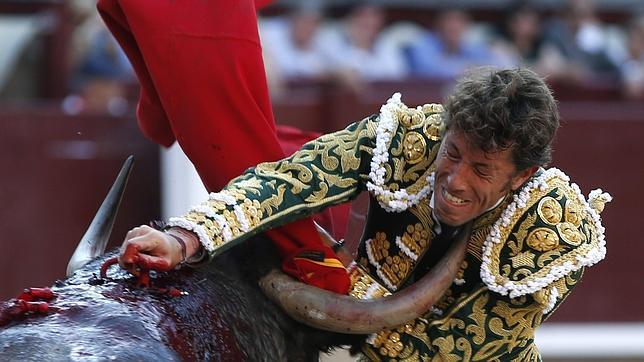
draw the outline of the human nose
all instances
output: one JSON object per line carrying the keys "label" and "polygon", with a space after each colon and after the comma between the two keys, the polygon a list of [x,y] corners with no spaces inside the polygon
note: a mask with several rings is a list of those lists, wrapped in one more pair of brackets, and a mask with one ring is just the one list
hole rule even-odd
{"label": "human nose", "polygon": [[455,164],[451,167],[447,176],[447,184],[448,188],[451,192],[464,190],[467,178],[467,170],[464,164],[461,162]]}

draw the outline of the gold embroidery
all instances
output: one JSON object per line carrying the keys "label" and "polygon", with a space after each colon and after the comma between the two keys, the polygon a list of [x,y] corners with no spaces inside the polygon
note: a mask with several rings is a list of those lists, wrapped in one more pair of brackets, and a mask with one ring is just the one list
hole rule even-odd
{"label": "gold embroidery", "polygon": [[581,226],[582,220],[585,216],[585,211],[578,202],[573,202],[572,200],[568,199],[565,204],[565,221],[571,223],[577,227]]}
{"label": "gold embroidery", "polygon": [[466,261],[468,260],[463,260],[455,277],[457,279],[463,279],[465,272],[467,269],[469,265],[470,264]]}
{"label": "gold embroidery", "polygon": [[[404,150],[404,145],[400,138],[396,138],[391,141],[391,144],[389,150],[390,159],[393,160],[399,159],[399,155],[400,156],[403,154]],[[401,136],[403,139],[406,134],[407,130],[403,128],[399,131]]]}
{"label": "gold embroidery", "polygon": [[[291,192],[294,194],[298,194],[305,190],[310,189],[309,183],[311,182],[313,175],[310,169],[309,169],[304,165],[284,161],[282,162],[268,162],[259,164],[255,168],[255,173],[260,176],[277,179],[279,179],[291,185]],[[295,171],[296,177],[292,176]]]}
{"label": "gold embroidery", "polygon": [[377,283],[368,273],[363,267],[359,266],[351,271],[350,276],[351,284],[352,286],[349,295],[357,299],[374,299],[392,294],[387,289]]}
{"label": "gold embroidery", "polygon": [[406,189],[408,194],[417,194],[422,189],[426,187],[428,183],[427,178],[435,169],[436,165],[434,163],[433,165],[429,167],[421,177],[419,177],[417,181],[408,187]]}
{"label": "gold embroidery", "polygon": [[399,355],[399,361],[402,362],[415,362],[419,361],[419,352],[410,344],[409,343]]}
{"label": "gold embroidery", "polygon": [[[375,128],[378,125],[369,118],[362,120],[363,127],[359,128],[353,132],[347,132],[347,130],[325,135],[312,142],[306,144],[304,148],[292,156],[292,162],[301,163],[307,163],[311,164],[316,161],[316,157],[320,157],[320,165],[328,172],[332,171],[337,172],[338,160],[339,158],[342,173],[358,169],[360,165],[360,160],[355,154],[357,147],[362,152],[371,153],[371,147],[364,148],[359,146],[359,140],[363,138],[371,138],[375,136]],[[307,145],[312,149],[306,149]]]}
{"label": "gold embroidery", "polygon": [[206,233],[213,242],[215,245],[219,245],[218,238],[220,239],[219,235],[220,235],[219,225],[217,224],[214,225],[210,224],[214,227],[208,228],[206,225]]}
{"label": "gold embroidery", "polygon": [[270,197],[264,200],[260,204],[261,212],[267,216],[272,216],[273,210],[277,210],[284,200],[284,196],[286,189],[286,185],[280,184],[277,188],[277,194],[273,193]]}
{"label": "gold embroidery", "polygon": [[246,199],[239,205],[243,213],[246,217],[249,223],[249,227],[255,227],[260,223],[262,215],[260,211],[261,206],[259,200],[254,200]]}
{"label": "gold embroidery", "polygon": [[[395,171],[394,176],[394,180],[398,181],[402,180],[407,169],[406,168],[406,161],[402,158],[394,158],[391,160],[394,164],[394,167]],[[397,183],[395,187],[398,187]]]}
{"label": "gold embroidery", "polygon": [[471,360],[472,352],[472,346],[470,342],[465,338],[461,337],[456,340],[456,344],[455,345],[457,349],[457,350],[462,351],[462,357],[461,361],[467,361]]}
{"label": "gold embroidery", "polygon": [[316,191],[312,192],[310,196],[305,199],[306,202],[310,203],[314,203],[319,202],[325,199],[329,191],[329,187],[327,183],[323,182],[318,183],[319,189]]}
{"label": "gold embroidery", "polygon": [[454,338],[451,334],[446,337],[442,337],[436,338],[433,342],[434,346],[438,347],[438,354],[439,354],[435,360],[439,361],[452,362],[456,362],[461,361],[461,357],[457,353],[452,353],[455,349],[455,345]]}
{"label": "gold embroidery", "polygon": [[400,333],[393,331],[382,331],[376,335],[373,344],[374,347],[378,348],[379,353],[383,356],[394,358],[398,357],[404,346],[400,340]]}
{"label": "gold embroidery", "polygon": [[[539,268],[543,268],[546,264],[555,260],[561,257],[561,253],[559,249],[555,249],[550,251],[544,252],[537,257],[537,267]],[[528,272],[524,275],[529,275],[530,271],[525,271]]]}
{"label": "gold embroidery", "polygon": [[510,258],[513,268],[518,269],[523,267],[527,267],[534,268],[535,264],[534,260],[535,256],[533,252],[527,251],[523,251],[514,256]]}
{"label": "gold embroidery", "polygon": [[241,225],[235,214],[232,211],[228,210],[224,210],[222,214],[231,230],[233,236],[238,236],[241,232]]}
{"label": "gold embroidery", "polygon": [[439,141],[441,138],[441,125],[436,123],[428,123],[424,128],[423,130],[425,134],[430,140],[435,141]]}
{"label": "gold embroidery", "polygon": [[581,233],[575,225],[569,222],[564,222],[557,225],[557,229],[562,239],[567,243],[573,246],[577,246],[581,244],[585,239],[584,235]]}
{"label": "gold embroidery", "polygon": [[427,229],[425,229],[421,223],[417,223],[414,225],[408,225],[405,232],[401,238],[402,243],[413,253],[417,256],[423,255],[428,245],[430,235]]}
{"label": "gold embroidery", "polygon": [[241,180],[239,185],[235,185],[228,187],[225,191],[225,193],[229,195],[234,197],[237,201],[242,200],[246,198],[246,190],[238,188],[244,184],[248,184],[248,180]]}
{"label": "gold embroidery", "polygon": [[[437,135],[437,139],[429,142],[419,131],[429,122],[434,122],[439,129],[442,125],[442,119],[440,114],[432,114],[428,116],[429,121],[418,108],[410,109],[402,104],[395,113],[396,132],[392,137],[388,145],[390,160],[381,166],[385,169],[384,182],[384,188],[394,192],[405,188],[408,195],[418,194],[423,189],[428,187],[427,177],[435,170],[434,160],[439,149],[440,131]],[[377,200],[382,204],[386,204],[391,201],[391,197],[387,195],[376,195]]]}
{"label": "gold embroidery", "polygon": [[442,105],[437,103],[432,103],[430,104],[424,104],[422,107],[423,112],[426,114],[436,113],[438,114],[443,113],[444,109]]}
{"label": "gold embroidery", "polygon": [[207,235],[213,243],[215,247],[216,246],[222,245],[224,241],[221,235],[221,230],[219,224],[214,222],[203,214],[195,212],[189,212],[185,217],[186,220],[202,225],[203,225]]}
{"label": "gold embroidery", "polygon": [[427,325],[421,317],[415,321],[415,324],[407,323],[404,327],[404,332],[418,339],[429,348],[431,348],[431,342],[429,337],[427,333]]}
{"label": "gold embroidery", "polygon": [[208,235],[213,242],[214,245],[216,246],[220,246],[224,244],[225,242],[222,236],[220,235],[214,235],[210,233],[208,233]]}
{"label": "gold embroidery", "polygon": [[400,254],[393,256],[387,256],[383,265],[381,265],[381,271],[392,284],[399,286],[402,281],[405,280],[409,273],[412,269],[412,261],[405,255]]}
{"label": "gold embroidery", "polygon": [[207,206],[211,208],[215,211],[221,211],[225,209],[226,209],[226,207],[225,203],[221,201],[209,200],[207,202]]}
{"label": "gold embroidery", "polygon": [[421,161],[424,157],[426,153],[427,149],[427,145],[424,137],[416,132],[408,132],[404,137],[403,143],[404,151],[404,157],[407,162],[411,164],[415,164]]}
{"label": "gold embroidery", "polygon": [[523,243],[526,238],[527,234],[530,229],[534,225],[537,218],[536,213],[529,213],[524,220],[523,220],[518,229],[513,235],[515,240],[508,240],[507,244],[510,250],[510,256],[515,256],[523,250]]}
{"label": "gold embroidery", "polygon": [[[384,179],[386,180],[390,180],[393,174],[392,167],[390,163],[387,163],[382,166],[385,170],[385,174]],[[390,185],[389,183],[389,189],[393,191],[397,190],[399,187],[399,185],[395,183],[391,183]],[[387,186],[386,183],[385,181],[385,186]]]}
{"label": "gold embroidery", "polygon": [[[419,203],[413,207],[409,209],[409,212],[415,216],[422,225],[423,228],[431,234],[428,236],[431,240],[434,236],[433,228],[435,223],[431,215],[433,210],[429,206],[429,201],[425,200]],[[416,254],[420,257],[424,253],[424,249],[420,254]]]}
{"label": "gold embroidery", "polygon": [[551,225],[556,225],[561,221],[563,212],[560,204],[554,198],[550,197],[545,197],[539,202],[537,211],[542,220]]}
{"label": "gold embroidery", "polygon": [[230,185],[224,193],[227,193],[234,196],[238,200],[242,200],[246,198],[248,191],[256,195],[260,195],[262,187],[261,181],[256,178],[248,178],[246,179],[241,179],[233,185]]}
{"label": "gold embroidery", "polygon": [[434,163],[435,158],[439,148],[440,148],[440,143],[436,143],[431,149],[428,155],[422,158],[419,162],[404,170],[404,173],[401,179],[406,182],[418,180],[421,176],[421,172],[425,177],[435,170],[436,166]]}
{"label": "gold embroidery", "polygon": [[472,342],[479,345],[484,343],[486,339],[486,328],[485,321],[486,323],[487,314],[484,309],[484,306],[488,303],[489,297],[486,293],[473,302],[472,313],[469,317],[475,324],[468,324],[465,330],[468,334],[472,334]]}
{"label": "gold embroidery", "polygon": [[332,174],[325,172],[315,165],[311,165],[311,167],[316,173],[317,178],[323,182],[327,182],[329,186],[336,186],[342,188],[347,188],[355,186],[359,182],[355,179],[349,178],[344,178],[340,176]]}
{"label": "gold embroidery", "polygon": [[526,362],[534,362],[541,361],[540,353],[539,352],[537,347],[534,343],[530,343],[525,349],[515,360],[515,361]]}
{"label": "gold embroidery", "polygon": [[186,219],[190,220],[194,222],[202,224],[207,220],[208,220],[206,216],[205,215],[200,213],[190,212],[190,213],[186,215]]}
{"label": "gold embroidery", "polygon": [[484,227],[473,231],[472,235],[468,244],[468,253],[475,257],[477,260],[482,261],[482,248],[491,228],[491,226],[487,226],[489,227]]}
{"label": "gold embroidery", "polygon": [[[558,291],[560,296],[556,305],[548,314],[544,316],[544,321],[558,309],[558,308],[569,295],[572,290],[582,277],[584,273],[584,267],[576,272],[567,275],[563,278],[553,283],[556,287]],[[561,280],[564,283],[560,283]]]}
{"label": "gold embroidery", "polygon": [[414,109],[409,109],[405,107],[405,108],[400,111],[399,118],[400,122],[407,128],[411,128],[421,124],[425,121],[425,114],[421,111]]}
{"label": "gold embroidery", "polygon": [[532,248],[538,251],[542,252],[551,250],[557,247],[559,242],[559,239],[556,233],[552,230],[548,228],[538,228],[529,233],[527,240],[527,244]]}
{"label": "gold embroidery", "polygon": [[535,301],[544,307],[548,305],[549,301],[550,293],[550,287],[546,288],[541,289],[534,293],[532,295]]}
{"label": "gold embroidery", "polygon": [[552,283],[545,288],[541,289],[536,292],[532,294],[535,301],[541,305],[543,309],[544,308],[548,307],[550,303],[551,293],[553,287],[557,289],[558,296],[557,301],[559,301],[561,297],[565,296],[572,287],[568,287],[566,280],[568,276],[565,278],[561,278]]}
{"label": "gold embroidery", "polygon": [[[405,334],[416,338],[429,348],[431,348],[431,343],[426,331],[426,324],[422,318],[398,327],[394,330],[384,330],[376,334],[372,344],[381,356],[392,358],[396,358],[402,361],[418,361],[421,357],[420,352],[412,342],[407,342],[405,345],[400,335]],[[370,349],[366,348],[365,350],[372,360],[377,360]],[[429,356],[425,352],[422,356],[423,360],[429,360]]]}
{"label": "gold embroidery", "polygon": [[557,289],[559,296],[566,296],[576,283],[577,281],[573,279],[570,275],[566,275],[566,277],[564,278],[559,279],[551,284]]}
{"label": "gold embroidery", "polygon": [[[539,360],[539,355],[533,341],[535,328],[543,321],[542,305],[534,302],[532,298],[525,296],[509,299],[490,292],[483,287],[461,297],[451,305],[448,313],[440,319],[433,320],[428,323],[420,318],[395,329],[382,331],[375,336],[373,345],[376,352],[368,347],[364,348],[365,353],[374,360],[393,358],[397,359],[418,357],[423,360],[442,361],[460,361]],[[569,293],[569,288],[564,291],[564,296]]]}
{"label": "gold embroidery", "polygon": [[370,244],[371,254],[376,262],[378,262],[388,257],[389,257],[389,249],[391,244],[387,239],[386,233],[382,232],[376,232],[375,236],[372,240]]}

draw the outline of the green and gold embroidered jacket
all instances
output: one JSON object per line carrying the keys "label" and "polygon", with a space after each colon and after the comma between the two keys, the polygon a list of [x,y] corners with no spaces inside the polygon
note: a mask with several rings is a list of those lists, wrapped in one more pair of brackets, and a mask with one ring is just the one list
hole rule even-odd
{"label": "green and gold embroidered jacket", "polygon": [[[378,298],[405,287],[419,272],[417,268],[432,251],[435,229],[430,202],[436,158],[440,147],[442,128],[442,106],[433,104],[410,109],[401,102],[397,93],[381,109],[380,113],[308,143],[299,151],[284,160],[260,164],[230,182],[221,192],[211,194],[207,201],[193,208],[183,217],[170,219],[168,225],[184,227],[196,233],[211,257],[257,233],[316,212],[324,207],[347,201],[366,189],[372,194],[372,201],[357,264],[351,271],[352,285],[351,295],[357,298]],[[373,360],[540,360],[539,354],[533,342],[535,328],[562,302],[582,276],[584,268],[602,259],[606,253],[599,213],[610,197],[599,190],[591,193],[590,206],[574,184],[559,170],[542,170],[517,193],[507,197],[500,205],[477,218],[467,255],[456,278],[440,302],[423,316],[393,330],[386,330],[371,336],[363,349],[365,356]]]}

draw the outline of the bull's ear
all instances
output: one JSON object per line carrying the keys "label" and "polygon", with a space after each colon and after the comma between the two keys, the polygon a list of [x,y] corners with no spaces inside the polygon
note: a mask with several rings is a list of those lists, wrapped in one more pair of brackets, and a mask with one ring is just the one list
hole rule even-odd
{"label": "bull's ear", "polygon": [[96,257],[103,254],[107,245],[121,200],[133,165],[134,158],[131,154],[124,163],[116,179],[85,234],[84,235],[78,245],[68,264],[66,274],[69,277],[77,270]]}

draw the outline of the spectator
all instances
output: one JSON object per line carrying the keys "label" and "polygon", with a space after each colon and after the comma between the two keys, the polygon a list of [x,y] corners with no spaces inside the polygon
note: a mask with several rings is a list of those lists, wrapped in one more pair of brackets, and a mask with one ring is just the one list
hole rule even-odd
{"label": "spectator", "polygon": [[79,65],[79,72],[81,76],[92,78],[106,78],[123,81],[133,81],[133,70],[127,58],[118,45],[115,39],[105,29],[101,28],[101,30],[96,32],[92,37],[84,55]]}
{"label": "spectator", "polygon": [[510,67],[526,66],[530,68],[543,76],[557,77],[565,64],[563,56],[556,47],[544,41],[541,16],[536,8],[529,3],[519,0],[509,7],[503,22],[499,28],[499,35],[493,43],[493,50],[502,60],[503,64]]}
{"label": "spectator", "polygon": [[382,32],[385,22],[385,14],[381,7],[366,3],[361,3],[353,6],[340,27],[326,33],[324,39],[324,48],[334,70],[342,75],[345,80],[357,82],[402,79],[406,73],[406,69],[402,51],[393,44],[382,37]]}
{"label": "spectator", "polygon": [[301,79],[320,79],[325,77],[328,70],[327,64],[320,44],[319,29],[322,17],[319,7],[305,3],[309,5],[302,5],[293,9],[288,16],[269,19],[261,22],[260,29],[264,53],[267,63],[268,72],[276,74],[284,80]]}
{"label": "spectator", "polygon": [[640,15],[632,20],[628,27],[628,31],[626,43],[626,54],[620,62],[620,70],[624,91],[626,97],[636,99],[644,97],[644,15]]}
{"label": "spectator", "polygon": [[415,74],[423,77],[447,80],[451,80],[462,74],[469,68],[474,66],[489,65],[497,66],[502,65],[500,60],[494,54],[486,44],[468,39],[466,35],[470,26],[469,16],[464,12],[457,9],[447,9],[438,14],[436,28],[434,32],[429,31],[424,34],[410,47],[408,53],[411,71]]}
{"label": "spectator", "polygon": [[129,111],[128,96],[129,88],[135,81],[134,72],[129,61],[117,42],[108,31],[95,10],[95,6],[83,0],[71,1],[73,11],[75,27],[72,39],[71,67],[73,71],[71,87],[74,93],[68,96],[63,103],[64,111],[74,114],[87,111],[92,112],[107,112],[115,116],[120,116]]}
{"label": "spectator", "polygon": [[548,43],[557,47],[565,59],[565,64],[560,74],[575,80],[580,80],[598,76],[605,77],[617,77],[617,68],[607,55],[607,40],[602,24],[596,15],[593,0],[569,0],[565,7],[563,16],[551,20],[546,26],[545,38]]}

